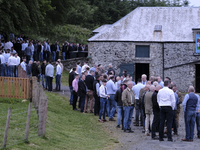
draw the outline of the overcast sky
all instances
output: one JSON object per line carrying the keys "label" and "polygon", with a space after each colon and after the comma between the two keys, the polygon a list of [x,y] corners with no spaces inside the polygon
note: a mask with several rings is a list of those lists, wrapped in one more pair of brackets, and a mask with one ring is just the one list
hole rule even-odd
{"label": "overcast sky", "polygon": [[190,6],[194,5],[195,6],[200,6],[200,0],[189,0],[190,2]]}

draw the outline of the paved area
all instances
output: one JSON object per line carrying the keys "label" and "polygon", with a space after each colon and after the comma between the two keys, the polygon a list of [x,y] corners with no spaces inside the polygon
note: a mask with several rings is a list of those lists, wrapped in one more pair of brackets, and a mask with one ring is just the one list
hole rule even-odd
{"label": "paved area", "polygon": [[[168,142],[166,137],[164,140],[166,141],[161,142],[157,140],[151,140],[151,136],[145,136],[142,132],[143,128],[139,126],[139,127],[134,126],[133,123],[131,125],[131,127],[134,131],[134,133],[124,133],[121,129],[117,128],[116,127],[117,123],[116,121],[112,122],[108,122],[104,123],[105,126],[108,132],[117,139],[119,143],[118,145],[120,145],[115,149],[118,150],[200,150],[200,139],[197,138],[196,132],[196,128],[195,126],[195,131],[194,142],[182,142],[181,139],[185,137],[185,126],[182,108],[181,110],[179,123],[179,127],[178,131],[179,135],[173,136],[173,138],[174,142]],[[61,95],[62,96],[70,97],[70,91],[68,86],[61,85],[61,91],[55,93],[57,93]],[[53,85],[53,88],[55,88],[55,85]],[[117,119],[116,116],[115,119]],[[98,116],[97,119],[98,121]],[[133,122],[134,118],[132,121]]]}

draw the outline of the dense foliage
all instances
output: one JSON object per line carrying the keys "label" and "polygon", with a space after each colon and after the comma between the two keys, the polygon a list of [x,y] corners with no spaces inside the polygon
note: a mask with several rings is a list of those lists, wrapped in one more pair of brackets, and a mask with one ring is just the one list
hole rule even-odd
{"label": "dense foliage", "polygon": [[22,33],[26,34],[30,34],[32,33],[40,35],[48,35],[57,25],[61,26],[67,24],[78,25],[84,28],[93,29],[103,24],[111,24],[115,22],[136,8],[145,6],[149,7],[154,6],[181,6],[188,5],[188,0],[165,0],[164,2],[160,0],[0,0],[0,21],[1,19],[0,27],[0,31],[8,34],[8,33],[12,32],[16,34]]}

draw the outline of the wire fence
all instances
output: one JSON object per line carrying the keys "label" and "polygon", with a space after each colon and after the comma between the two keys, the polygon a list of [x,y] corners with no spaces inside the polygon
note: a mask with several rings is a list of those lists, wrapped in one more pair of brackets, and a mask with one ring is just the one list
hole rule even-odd
{"label": "wire fence", "polygon": [[[10,118],[9,129],[7,139],[6,148],[8,148],[14,145],[15,145],[26,142],[25,141],[25,135],[27,119],[28,112],[28,108],[22,108],[18,109],[13,109],[11,112]],[[30,112],[31,112],[30,123],[29,130],[28,134],[29,133],[28,139],[29,141],[34,138],[36,138],[38,137],[38,133],[39,117],[37,113],[39,111],[41,111],[45,109],[43,108],[39,109],[35,109],[33,106]],[[4,139],[5,131],[7,116],[8,111],[3,111],[1,112],[0,113],[0,149],[3,148],[3,143]]]}

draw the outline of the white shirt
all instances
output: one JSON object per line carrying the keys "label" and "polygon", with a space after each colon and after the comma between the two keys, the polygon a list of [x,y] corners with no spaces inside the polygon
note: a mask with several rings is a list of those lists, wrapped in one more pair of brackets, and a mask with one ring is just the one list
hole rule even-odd
{"label": "white shirt", "polygon": [[7,49],[11,50],[11,47],[13,47],[13,43],[9,41],[10,42],[6,42],[4,46],[5,51]]}
{"label": "white shirt", "polygon": [[34,54],[34,45],[32,43],[31,47],[32,55]]}
{"label": "white shirt", "polygon": [[16,59],[16,65],[19,65],[20,63],[20,57],[18,56],[14,58]]}
{"label": "white shirt", "polygon": [[139,97],[139,93],[142,87],[143,89],[144,86],[146,85],[144,85],[140,82],[138,83],[136,84],[138,85],[133,86],[133,88],[132,89],[135,94],[135,99],[137,99],[138,101]]}
{"label": "white shirt", "polygon": [[1,63],[2,64],[6,63],[5,62],[5,59],[3,55],[0,55]]}
{"label": "white shirt", "polygon": [[165,88],[160,89],[157,95],[157,101],[160,107],[161,106],[171,106],[173,110],[174,110],[176,102],[174,92],[170,89],[167,87],[163,87]]}
{"label": "white shirt", "polygon": [[61,75],[62,71],[61,66],[58,64],[56,68],[56,75]]}
{"label": "white shirt", "polygon": [[103,85],[101,85],[99,89],[99,93],[100,97],[105,98],[107,98],[107,94],[105,92],[105,88],[107,91],[107,87]]}
{"label": "white shirt", "polygon": [[90,66],[86,65],[88,64],[84,65],[83,64],[81,71],[82,72],[86,71],[86,68]]}
{"label": "white shirt", "polygon": [[27,64],[23,61],[22,63],[21,61],[21,66],[26,73],[26,68]]}
{"label": "white shirt", "polygon": [[11,56],[8,58],[8,66],[12,66],[16,65],[16,61],[15,57]]}
{"label": "white shirt", "polygon": [[43,53],[44,47],[45,46],[41,45],[41,53]]}
{"label": "white shirt", "polygon": [[23,52],[26,48],[27,46],[28,48],[28,43],[22,43],[22,50]]}

